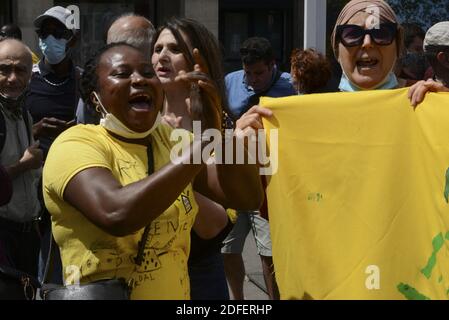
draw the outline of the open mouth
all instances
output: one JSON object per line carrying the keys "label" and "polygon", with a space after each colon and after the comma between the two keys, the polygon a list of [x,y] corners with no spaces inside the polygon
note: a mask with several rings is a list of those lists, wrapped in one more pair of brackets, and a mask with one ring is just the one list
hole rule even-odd
{"label": "open mouth", "polygon": [[162,67],[164,66],[157,68],[157,71],[158,75],[166,75],[170,73],[171,73],[171,69],[167,67]]}
{"label": "open mouth", "polygon": [[131,108],[137,111],[147,111],[151,109],[152,105],[152,98],[147,94],[140,94],[132,96],[129,100],[129,104]]}
{"label": "open mouth", "polygon": [[365,68],[372,68],[376,66],[379,62],[379,60],[375,58],[364,58],[357,60],[357,62],[356,63],[358,67]]}

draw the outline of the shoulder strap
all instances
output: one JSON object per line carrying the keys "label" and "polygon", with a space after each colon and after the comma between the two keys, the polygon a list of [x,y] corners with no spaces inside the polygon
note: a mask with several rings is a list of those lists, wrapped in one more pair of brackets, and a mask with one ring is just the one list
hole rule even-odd
{"label": "shoulder strap", "polygon": [[0,109],[0,155],[2,151],[6,140],[7,131],[6,133],[6,125],[4,115],[2,111]]}
{"label": "shoulder strap", "polygon": [[28,145],[30,146],[32,142],[32,128],[29,119],[29,114],[25,106],[23,106],[22,109],[22,117],[27,131],[28,141]]}
{"label": "shoulder strap", "polygon": [[53,239],[52,226],[50,222],[50,231],[49,242],[47,246],[48,250],[48,255],[45,263],[45,267],[42,280],[42,285],[45,284],[50,283],[50,274],[49,269],[50,271],[50,266],[52,263],[55,255],[53,251],[56,244],[54,238]]}
{"label": "shoulder strap", "polygon": [[[144,230],[142,236],[142,237],[138,244],[138,251],[137,255],[134,260],[135,264],[139,266],[142,264],[145,247],[150,229],[150,225],[147,225]],[[153,151],[151,143],[149,143],[147,147],[148,175],[151,175],[154,171],[154,160]]]}

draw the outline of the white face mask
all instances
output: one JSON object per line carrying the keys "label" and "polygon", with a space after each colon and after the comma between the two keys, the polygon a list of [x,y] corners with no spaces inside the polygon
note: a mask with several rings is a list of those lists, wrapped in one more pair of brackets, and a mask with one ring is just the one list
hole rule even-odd
{"label": "white face mask", "polygon": [[141,139],[146,137],[152,133],[157,127],[161,122],[161,114],[162,113],[158,112],[157,117],[152,127],[148,130],[144,132],[136,132],[130,129],[126,126],[116,117],[111,113],[108,112],[103,105],[99,97],[95,91],[93,93],[98,101],[101,111],[102,118],[100,121],[100,125],[106,129],[122,137],[130,139]]}

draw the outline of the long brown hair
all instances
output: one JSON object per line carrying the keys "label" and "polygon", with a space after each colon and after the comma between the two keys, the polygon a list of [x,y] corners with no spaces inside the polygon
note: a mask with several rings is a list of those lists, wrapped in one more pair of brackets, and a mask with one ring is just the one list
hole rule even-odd
{"label": "long brown hair", "polygon": [[192,71],[195,63],[191,50],[183,37],[183,33],[187,37],[192,49],[197,48],[204,59],[208,69],[210,78],[216,83],[221,101],[221,108],[229,114],[224,79],[224,71],[222,63],[223,60],[219,43],[215,36],[202,24],[196,20],[185,18],[179,18],[173,17],[166,21],[163,25],[159,27],[153,38],[151,47],[154,51],[154,46],[160,34],[164,29],[168,29],[173,35],[177,42],[180,49],[188,64],[190,69],[187,71]]}

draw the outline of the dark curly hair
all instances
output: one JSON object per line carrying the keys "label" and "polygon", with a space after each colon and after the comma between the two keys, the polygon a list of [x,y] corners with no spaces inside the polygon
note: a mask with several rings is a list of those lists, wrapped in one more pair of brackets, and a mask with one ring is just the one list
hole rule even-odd
{"label": "dark curly hair", "polygon": [[260,37],[252,37],[245,40],[241,46],[240,50],[240,54],[241,58],[243,64],[247,65],[251,65],[261,61],[268,65],[275,60],[275,55],[271,44],[268,39]]}
{"label": "dark curly hair", "polygon": [[139,51],[139,49],[125,42],[118,42],[106,45],[102,47],[97,51],[93,53],[86,63],[84,67],[83,73],[80,80],[80,95],[85,104],[89,107],[90,111],[95,110],[95,106],[91,100],[91,96],[92,92],[98,90],[98,77],[96,72],[100,60],[103,54],[112,48],[122,46],[126,46],[131,47]]}
{"label": "dark curly hair", "polygon": [[331,67],[329,62],[325,56],[313,49],[308,49],[304,50],[294,49],[291,55],[291,75],[296,85],[297,92],[308,94],[321,92],[328,82],[331,77]]}

